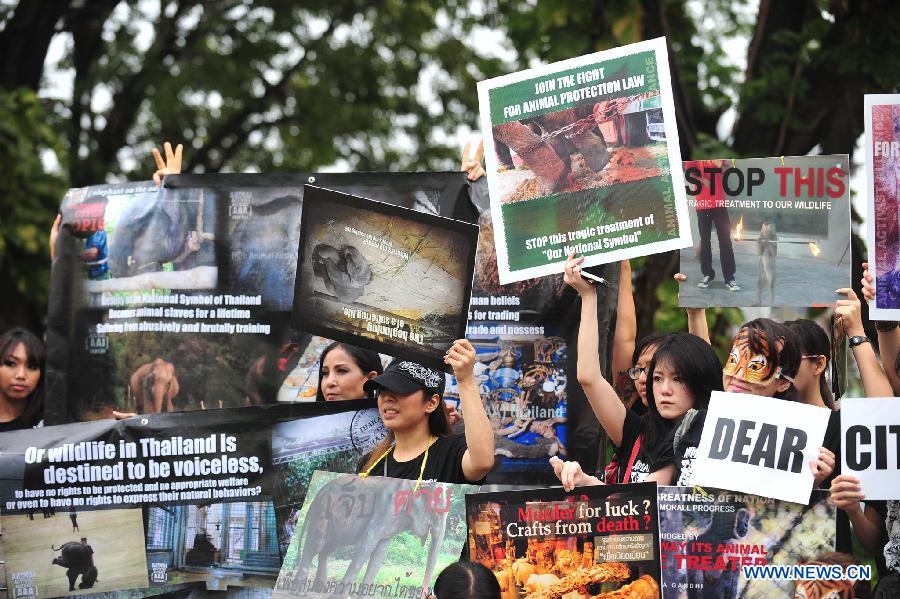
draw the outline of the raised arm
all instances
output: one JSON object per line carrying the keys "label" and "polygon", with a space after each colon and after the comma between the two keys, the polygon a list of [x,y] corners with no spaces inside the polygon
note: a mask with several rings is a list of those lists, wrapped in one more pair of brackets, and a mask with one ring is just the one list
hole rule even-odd
{"label": "raised arm", "polygon": [[635,347],[637,331],[637,322],[635,305],[633,296],[632,279],[632,273],[629,260],[622,260],[620,264],[620,274],[617,303],[616,318],[612,356],[612,370],[615,375],[624,374],[633,366],[632,357]]}
{"label": "raised arm", "polygon": [[[879,362],[871,343],[862,343],[852,348],[853,354],[858,366],[866,397],[891,397],[893,393],[887,377]],[[834,313],[839,316],[845,334],[848,338],[865,335],[861,315],[861,303],[853,290],[849,288],[840,288],[835,293],[845,294],[848,299],[838,300]]]}
{"label": "raised arm", "polygon": [[474,375],[474,365],[477,352],[467,339],[456,340],[445,357],[445,362],[453,368],[457,381],[463,415],[465,419],[465,433],[467,448],[462,460],[462,468],[467,481],[478,481],[490,471],[494,463],[494,433],[484,408],[477,381]]}
{"label": "raised arm", "polygon": [[[697,308],[685,307],[688,320],[688,332],[701,338],[709,344],[711,344],[705,308]],[[681,284],[687,280],[687,276],[679,272],[674,275],[674,279]]]}
{"label": "raised arm", "polygon": [[626,408],[609,382],[603,378],[599,360],[599,344],[597,312],[597,295],[595,287],[581,276],[581,265],[583,258],[575,258],[574,251],[566,262],[564,280],[580,294],[582,306],[577,346],[578,353],[577,366],[577,379],[582,387],[594,413],[614,444],[618,446],[622,441],[624,423],[626,415]]}
{"label": "raised arm", "polygon": [[[900,396],[900,329],[897,322],[889,321],[875,322],[883,368],[890,383],[894,396]],[[874,279],[868,270],[868,263],[863,263],[863,277],[861,281],[864,299],[870,302],[875,298]]]}

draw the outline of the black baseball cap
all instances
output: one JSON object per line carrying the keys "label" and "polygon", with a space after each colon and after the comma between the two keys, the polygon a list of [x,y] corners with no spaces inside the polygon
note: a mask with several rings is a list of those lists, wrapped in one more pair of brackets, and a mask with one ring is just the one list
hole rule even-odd
{"label": "black baseball cap", "polygon": [[408,394],[422,389],[443,396],[445,384],[445,377],[443,373],[413,362],[397,358],[392,361],[381,375],[367,381],[364,385],[365,392],[369,393],[383,389],[400,394]]}

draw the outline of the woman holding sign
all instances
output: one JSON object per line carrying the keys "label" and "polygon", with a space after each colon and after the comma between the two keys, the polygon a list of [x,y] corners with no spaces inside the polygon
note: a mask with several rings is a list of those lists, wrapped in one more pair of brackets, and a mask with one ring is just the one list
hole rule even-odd
{"label": "woman holding sign", "polygon": [[[709,344],[696,336],[688,334],[672,334],[660,340],[646,370],[646,385],[638,384],[638,390],[646,393],[648,412],[641,417],[625,407],[613,388],[603,377],[599,364],[596,316],[596,289],[580,275],[582,258],[575,259],[573,253],[566,264],[565,281],[578,292],[583,302],[578,341],[578,356],[577,375],[595,414],[617,448],[618,455],[627,459],[630,475],[625,482],[638,482],[654,480],[662,484],[671,484],[672,470],[660,471],[652,467],[657,461],[657,455],[667,446],[671,446],[671,432],[689,410],[706,407],[712,390],[721,390],[719,375],[721,364]],[[553,457],[551,465],[567,490],[580,485],[600,484],[599,479],[584,473],[577,462],[565,462]]]}
{"label": "woman holding sign", "polygon": [[451,365],[457,378],[462,409],[466,417],[465,435],[451,435],[446,406],[442,400],[445,381],[444,374],[413,362],[397,359],[391,362],[382,374],[365,383],[365,389],[376,391],[379,412],[388,432],[388,436],[363,459],[358,470],[362,476],[380,475],[423,482],[432,481],[461,484],[480,484],[494,464],[494,434],[484,408],[473,369],[476,357],[475,349],[467,339],[455,341],[445,357],[445,363]]}

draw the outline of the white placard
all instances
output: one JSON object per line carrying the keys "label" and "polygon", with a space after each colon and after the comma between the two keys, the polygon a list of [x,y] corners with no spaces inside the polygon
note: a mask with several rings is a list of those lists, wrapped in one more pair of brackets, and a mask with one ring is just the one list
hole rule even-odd
{"label": "white placard", "polygon": [[848,398],[841,401],[842,474],[849,474],[859,479],[862,492],[867,500],[885,500],[900,499],[900,398]]}
{"label": "white placard", "polygon": [[665,38],[657,38],[526,70],[477,83],[499,278],[502,284],[563,272],[569,250],[585,256],[584,267],[688,247],[692,244]]}
{"label": "white placard", "polygon": [[780,399],[743,394],[713,392],[711,398],[694,468],[694,484],[701,486],[709,486],[800,503],[808,503],[814,479],[809,463],[817,458],[819,449],[823,442],[831,410]]}

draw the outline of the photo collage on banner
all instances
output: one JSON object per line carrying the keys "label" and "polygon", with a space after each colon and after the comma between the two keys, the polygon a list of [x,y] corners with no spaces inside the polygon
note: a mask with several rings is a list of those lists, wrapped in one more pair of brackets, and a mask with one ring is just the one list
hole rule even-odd
{"label": "photo collage on banner", "polygon": [[849,159],[847,155],[745,159],[697,160],[683,163],[694,246],[681,250],[680,272],[687,276],[680,285],[679,305],[689,307],[733,306],[738,307],[769,306],[814,307],[833,306],[838,298],[834,289],[851,286]]}
{"label": "photo collage on banner", "polygon": [[149,413],[272,404],[278,401],[313,401],[316,394],[319,353],[328,341],[290,327],[304,185],[311,179],[340,190],[426,212],[473,222],[475,218],[462,173],[285,175],[209,175],[168,177],[162,190],[145,183],[72,189],[62,203],[63,225],[53,270],[48,333],[48,392],[46,416],[49,423],[110,417],[113,411]]}
{"label": "photo collage on banner", "polygon": [[561,272],[570,250],[586,256],[585,265],[589,266],[686,247],[690,241],[674,107],[665,39],[659,38],[479,82],[478,89],[488,179],[496,239],[499,277],[502,284]]}

